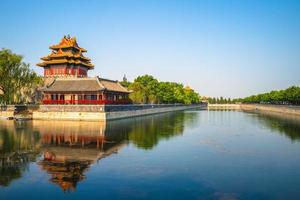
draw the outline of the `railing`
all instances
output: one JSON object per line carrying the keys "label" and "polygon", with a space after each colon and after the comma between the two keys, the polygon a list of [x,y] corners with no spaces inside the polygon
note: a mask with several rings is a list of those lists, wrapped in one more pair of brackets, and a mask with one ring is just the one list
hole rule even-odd
{"label": "railing", "polygon": [[92,104],[96,105],[111,104],[129,104],[129,101],[127,100],[42,100],[43,104],[64,104]]}

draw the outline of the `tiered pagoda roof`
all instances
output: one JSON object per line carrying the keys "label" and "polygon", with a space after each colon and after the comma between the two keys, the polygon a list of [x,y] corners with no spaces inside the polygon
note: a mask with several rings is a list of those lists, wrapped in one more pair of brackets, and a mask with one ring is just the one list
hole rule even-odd
{"label": "tiered pagoda roof", "polygon": [[59,44],[50,46],[50,49],[54,50],[48,56],[40,58],[44,61],[42,62],[37,64],[37,66],[44,67],[46,67],[50,65],[61,64],[70,64],[81,65],[87,67],[88,69],[92,69],[95,67],[91,63],[89,58],[86,57],[81,54],[88,51],[83,48],[79,47],[79,45],[78,45],[75,37],[65,36],[61,39],[61,40]]}

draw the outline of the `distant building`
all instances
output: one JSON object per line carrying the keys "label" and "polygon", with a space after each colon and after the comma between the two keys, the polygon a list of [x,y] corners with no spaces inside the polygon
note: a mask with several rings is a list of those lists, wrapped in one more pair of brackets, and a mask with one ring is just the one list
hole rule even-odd
{"label": "distant building", "polygon": [[127,78],[125,73],[123,77],[123,82],[127,82]]}
{"label": "distant building", "polygon": [[79,47],[75,37],[71,38],[70,36],[64,36],[59,44],[50,46],[52,53],[45,57],[41,58],[42,62],[36,65],[44,68],[45,86],[39,90],[43,93],[43,98],[42,100],[43,104],[124,104],[129,102],[128,95],[130,92],[117,81],[96,77],[92,78],[88,76],[88,70],[94,69],[94,65],[92,65],[90,59],[84,56],[83,53],[88,52],[83,48]]}

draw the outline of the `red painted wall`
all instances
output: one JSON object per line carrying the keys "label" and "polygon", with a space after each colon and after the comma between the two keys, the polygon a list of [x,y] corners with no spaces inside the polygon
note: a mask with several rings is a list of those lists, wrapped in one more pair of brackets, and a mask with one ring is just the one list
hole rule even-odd
{"label": "red painted wall", "polygon": [[63,66],[52,66],[49,68],[44,68],[44,76],[54,76],[71,75],[75,76],[77,73],[77,76],[83,76],[83,77],[87,76],[87,73],[88,69],[84,67],[70,68],[66,68],[68,67],[61,65]]}

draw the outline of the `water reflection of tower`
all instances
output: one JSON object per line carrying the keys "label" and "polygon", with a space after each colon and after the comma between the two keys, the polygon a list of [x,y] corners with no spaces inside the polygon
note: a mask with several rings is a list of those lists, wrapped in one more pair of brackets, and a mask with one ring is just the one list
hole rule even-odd
{"label": "water reflection of tower", "polygon": [[88,169],[90,165],[107,156],[117,152],[123,145],[126,138],[116,136],[114,133],[118,134],[118,131],[108,132],[106,130],[106,122],[88,122],[58,121],[34,121],[34,127],[41,133],[41,148],[43,152],[43,157],[39,164],[43,170],[45,170],[51,176],[50,181],[59,185],[63,191],[74,191],[78,182],[85,178],[84,172]]}

